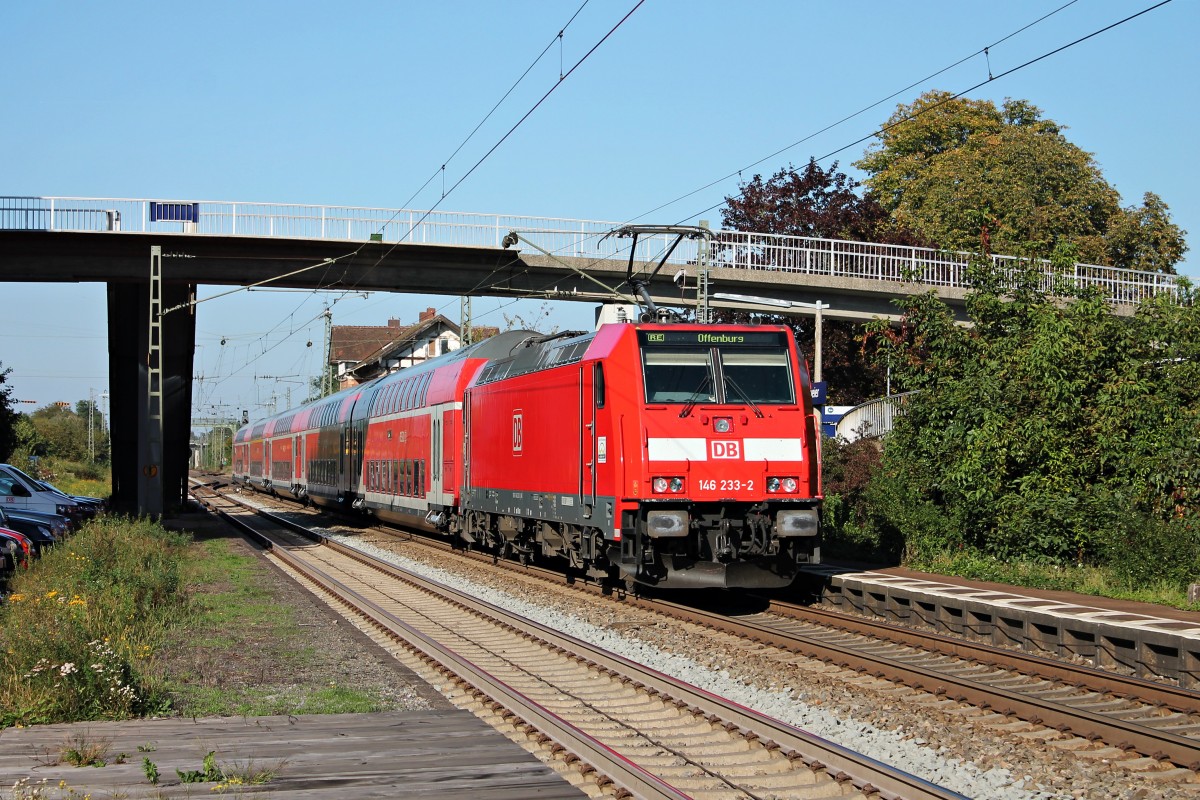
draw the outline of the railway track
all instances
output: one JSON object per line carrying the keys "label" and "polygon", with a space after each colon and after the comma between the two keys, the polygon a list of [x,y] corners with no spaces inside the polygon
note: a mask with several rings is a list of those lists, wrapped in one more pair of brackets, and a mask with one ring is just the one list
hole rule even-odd
{"label": "railway track", "polygon": [[958,798],[957,794],[593,646],[432,581],[379,562],[351,548],[329,541],[318,547],[279,522],[237,507],[229,500],[204,499],[205,503],[259,540],[273,544],[272,555],[384,635],[486,698],[483,702],[555,751],[587,765],[621,796],[656,798]]}
{"label": "railway track", "polygon": [[[1200,693],[978,643],[776,601],[762,601],[767,610],[732,616],[658,599],[627,596],[623,602],[743,638],[749,642],[793,652],[927,692],[941,699],[985,709],[996,716],[1047,728],[1056,733],[1056,747],[1108,751],[1114,760],[1131,763],[1148,759],[1166,763],[1156,766],[1164,779],[1172,772],[1183,782],[1200,766]],[[548,579],[561,586],[562,574],[545,570]],[[535,574],[530,567],[518,566],[520,573]]]}

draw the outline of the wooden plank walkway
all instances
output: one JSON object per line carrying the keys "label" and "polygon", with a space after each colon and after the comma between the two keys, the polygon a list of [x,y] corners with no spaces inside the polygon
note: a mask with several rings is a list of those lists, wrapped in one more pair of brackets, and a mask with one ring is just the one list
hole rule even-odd
{"label": "wooden plank walkway", "polygon": [[[23,777],[35,782],[47,779],[47,789],[65,781],[78,798],[91,791],[92,800],[240,796],[331,800],[351,798],[486,798],[493,800],[580,798],[585,795],[540,761],[469,713],[456,708],[388,713],[159,720],[62,724],[0,731],[0,790],[6,798],[13,784]],[[276,777],[265,785],[217,787],[215,783],[182,783],[175,770],[199,770],[208,751],[216,751],[216,764],[270,769],[282,764]],[[97,768],[55,763],[62,748],[76,735],[90,742],[108,740],[107,766]],[[159,786],[151,786],[143,771],[143,757],[152,760],[160,772]],[[65,797],[67,790],[54,789],[43,795],[48,798]],[[120,752],[127,755],[125,764],[113,763]]]}

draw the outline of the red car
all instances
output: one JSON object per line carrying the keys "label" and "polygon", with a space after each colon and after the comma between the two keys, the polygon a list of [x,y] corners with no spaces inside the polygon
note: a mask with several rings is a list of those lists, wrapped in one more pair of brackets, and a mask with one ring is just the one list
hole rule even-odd
{"label": "red car", "polygon": [[9,570],[13,570],[19,565],[28,567],[32,551],[32,543],[26,536],[14,530],[6,528],[0,528],[0,549],[4,554],[4,567]]}

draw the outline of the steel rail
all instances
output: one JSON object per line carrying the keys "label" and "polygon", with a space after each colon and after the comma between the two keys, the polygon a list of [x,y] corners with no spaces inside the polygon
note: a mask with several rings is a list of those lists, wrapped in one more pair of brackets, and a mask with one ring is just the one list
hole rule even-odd
{"label": "steel rail", "polygon": [[[1145,726],[1138,723],[987,684],[934,669],[928,669],[855,648],[664,600],[628,595],[625,603],[821,660],[871,673],[917,688],[1083,737],[1097,739],[1194,769],[1200,769],[1200,740]],[[1020,652],[867,619],[770,600],[769,610],[804,622],[805,615],[819,619],[815,624],[999,668],[1012,669],[1027,675],[1187,713],[1200,714],[1200,693],[1181,688]],[[535,570],[554,576],[562,573],[521,565],[523,575]]]}
{"label": "steel rail", "polygon": [[[1200,740],[1165,731],[1157,731],[1137,723],[994,686],[934,669],[921,667],[861,649],[807,636],[658,599],[652,605],[670,610],[673,616],[811,657],[829,661],[961,701],[1088,738],[1096,738],[1193,768],[1200,767]],[[1055,679],[1074,686],[1081,674],[1091,673],[1122,687],[1141,702],[1140,680],[1033,657],[988,647],[988,651],[1023,657],[1039,669],[1060,674]],[[957,655],[977,662],[975,655],[983,646],[959,640],[945,641],[945,637],[926,639],[927,635],[887,626],[887,633],[865,634],[887,639],[893,633],[920,649],[947,647]],[[1172,696],[1177,703],[1180,697],[1191,693],[1186,690],[1170,693],[1170,687],[1149,683],[1147,689],[1163,690],[1154,696]],[[838,617],[836,623],[822,623],[845,628],[846,617]]]}
{"label": "steel rail", "polygon": [[[598,740],[577,728],[506,683],[405,622],[314,565],[277,546],[266,536],[232,514],[218,511],[221,517],[261,542],[266,542],[272,555],[395,640],[498,703],[530,725],[548,736],[632,796],[652,800],[688,800],[688,796],[622,756]],[[326,540],[325,547],[337,544]]]}
{"label": "steel rail", "polygon": [[[448,586],[383,562],[351,546],[334,541],[309,530],[309,535],[321,538],[325,546],[375,570],[417,586],[434,595],[454,598],[454,602],[483,616],[524,632],[554,648],[575,653],[586,653],[587,661],[616,675],[636,677],[635,688],[646,689],[711,720],[723,720],[731,729],[735,728],[765,743],[772,742],[794,759],[803,760],[809,768],[825,771],[839,780],[848,781],[865,794],[876,794],[885,800],[953,800],[964,796],[842,746],[644,666],[532,621]],[[293,530],[308,530],[303,526],[251,505],[232,500],[271,521]]]}
{"label": "steel rail", "polygon": [[821,608],[803,606],[777,600],[769,600],[768,610],[789,618],[842,630],[849,633],[874,636],[921,649],[1006,668],[1017,667],[1023,674],[1085,686],[1094,690],[1187,713],[1200,714],[1200,691],[1058,660],[1039,655],[897,625],[879,620],[840,613]]}
{"label": "steel rail", "polygon": [[[815,658],[874,673],[916,688],[943,694],[983,707],[1087,738],[1099,739],[1121,747],[1200,769],[1200,739],[1153,729],[1139,723],[996,687],[934,669],[923,668],[854,648],[661,599],[627,596],[626,603]],[[1020,652],[867,619],[771,600],[768,609],[803,622],[807,616],[824,626],[1000,668],[1013,669],[1024,674],[1187,713],[1200,714],[1200,692]]]}
{"label": "steel rail", "polygon": [[865,793],[877,793],[884,799],[961,798],[959,794],[798,728],[736,703],[539,623],[525,618],[454,588],[381,561],[351,546],[327,539],[326,546],[385,574],[421,587],[432,594],[449,597],[474,612],[525,632],[561,650],[586,654],[591,661],[617,675],[637,675],[640,682],[657,694],[689,707],[693,712],[722,719],[765,741],[769,739],[784,749],[802,753],[807,764],[849,781]]}

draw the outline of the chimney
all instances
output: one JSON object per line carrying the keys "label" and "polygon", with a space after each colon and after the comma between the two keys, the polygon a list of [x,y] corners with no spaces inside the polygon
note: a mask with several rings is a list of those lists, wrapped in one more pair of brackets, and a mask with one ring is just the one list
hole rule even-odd
{"label": "chimney", "polygon": [[435,308],[429,306],[424,312],[420,312],[418,322],[421,323],[428,321],[436,316]]}
{"label": "chimney", "polygon": [[396,318],[389,318],[387,323],[387,327],[397,329],[401,327],[400,320]]}

